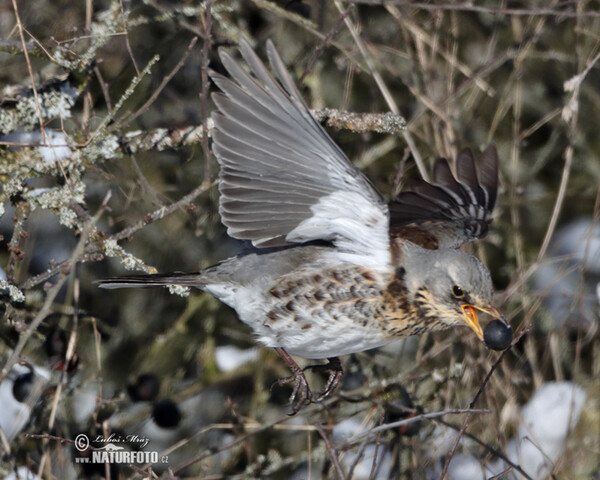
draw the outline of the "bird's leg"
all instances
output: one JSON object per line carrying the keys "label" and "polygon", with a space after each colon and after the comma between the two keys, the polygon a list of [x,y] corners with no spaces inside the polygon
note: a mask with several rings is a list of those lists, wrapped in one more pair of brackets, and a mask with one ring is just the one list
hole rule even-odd
{"label": "bird's leg", "polygon": [[[289,399],[289,403],[292,407],[292,411],[290,415],[295,415],[302,407],[307,402],[311,403],[312,396],[307,379],[306,378],[303,371],[289,354],[282,347],[276,347],[275,350],[278,354],[286,363],[292,372],[291,376],[280,379],[276,382],[280,385],[284,385],[293,381],[294,385],[292,393]],[[295,398],[298,394],[298,402],[294,405]]]}
{"label": "bird's leg", "polygon": [[305,369],[329,371],[330,373],[329,377],[323,389],[316,400],[317,402],[323,400],[329,396],[337,386],[343,375],[343,369],[338,357],[333,357],[328,359],[328,364],[324,365],[312,365],[305,368]]}

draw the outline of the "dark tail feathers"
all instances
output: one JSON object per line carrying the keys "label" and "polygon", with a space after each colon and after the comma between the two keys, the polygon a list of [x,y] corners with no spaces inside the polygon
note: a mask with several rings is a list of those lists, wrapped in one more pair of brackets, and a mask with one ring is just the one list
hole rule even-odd
{"label": "dark tail feathers", "polygon": [[108,278],[93,282],[101,288],[110,289],[125,288],[158,286],[171,285],[180,285],[200,288],[206,284],[202,279],[202,275],[199,271],[195,273],[180,273],[158,274],[136,275]]}

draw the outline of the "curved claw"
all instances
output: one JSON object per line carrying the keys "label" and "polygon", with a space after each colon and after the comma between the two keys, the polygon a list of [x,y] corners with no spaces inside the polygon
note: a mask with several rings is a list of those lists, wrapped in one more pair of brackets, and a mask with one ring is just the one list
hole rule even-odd
{"label": "curved claw", "polygon": [[[289,415],[292,416],[299,412],[302,407],[307,403],[311,403],[312,399],[312,394],[307,380],[302,370],[292,372],[294,373],[288,377],[277,380],[276,383],[281,386],[294,381],[294,386],[287,405],[293,407]],[[299,398],[294,405],[297,396]]]}
{"label": "curved claw", "polygon": [[338,357],[333,357],[328,359],[328,364],[324,365],[312,365],[305,368],[305,369],[329,371],[330,374],[324,388],[320,393],[318,397],[315,401],[320,402],[329,396],[338,385],[343,375],[343,369]]}
{"label": "curved claw", "polygon": [[290,415],[296,415],[304,405],[312,402],[312,394],[307,380],[304,374],[304,370],[320,370],[329,371],[330,374],[324,388],[320,393],[315,401],[319,402],[325,399],[332,393],[339,383],[343,375],[343,370],[340,362],[337,357],[329,358],[327,365],[311,365],[301,369],[290,355],[282,347],[276,347],[276,351],[289,367],[292,373],[290,376],[280,379],[276,383],[281,386],[294,381],[294,386],[288,403],[292,408]]}
{"label": "curved claw", "polygon": [[[302,369],[298,365],[292,357],[281,347],[274,348],[275,350],[282,359],[286,362],[292,373],[290,376],[280,379],[276,382],[279,386],[294,382],[294,386],[288,403],[292,408],[290,415],[294,415],[308,402],[309,404],[312,400],[312,394],[307,380]],[[298,400],[294,405],[297,395],[298,396]]]}

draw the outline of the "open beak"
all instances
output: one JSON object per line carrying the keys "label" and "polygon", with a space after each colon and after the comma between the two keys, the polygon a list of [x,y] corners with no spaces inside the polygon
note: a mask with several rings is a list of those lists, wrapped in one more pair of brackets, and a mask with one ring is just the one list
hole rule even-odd
{"label": "open beak", "polygon": [[461,307],[466,320],[467,325],[472,329],[481,341],[485,341],[484,340],[483,330],[480,324],[478,319],[476,310],[479,310],[487,314],[496,319],[498,319],[506,323],[503,315],[496,308],[491,306],[485,307],[479,307],[474,305],[466,304]]}

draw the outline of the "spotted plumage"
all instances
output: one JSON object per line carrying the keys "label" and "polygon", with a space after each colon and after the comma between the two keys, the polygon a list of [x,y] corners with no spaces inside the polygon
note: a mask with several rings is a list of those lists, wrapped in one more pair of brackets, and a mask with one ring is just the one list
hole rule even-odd
{"label": "spotted plumage", "polygon": [[[251,74],[222,49],[220,58],[231,79],[213,72],[210,76],[221,91],[212,95],[217,109],[213,114],[213,151],[220,165],[220,216],[230,236],[251,242],[256,250],[226,260],[198,273],[122,277],[98,282],[105,288],[177,284],[199,287],[235,309],[240,319],[251,327],[261,343],[276,349],[293,371],[294,389],[291,400],[300,395],[294,412],[312,397],[302,371],[288,354],[314,359],[329,358],[331,374],[321,398],[331,393],[342,373],[336,356],[376,348],[400,337],[458,326],[469,326],[482,341],[484,337],[475,309],[488,313],[509,328],[499,311],[492,304],[493,289],[489,272],[478,259],[456,248],[487,233],[497,193],[497,154],[494,145],[485,149],[478,172],[470,149],[463,150],[456,159],[455,174],[446,159],[436,161],[432,183],[416,180],[387,205],[370,181],[358,171],[312,116],[271,42],[266,46],[275,79],[246,42],[242,41],[239,48]],[[506,348],[507,342],[493,342],[496,347]]]}

